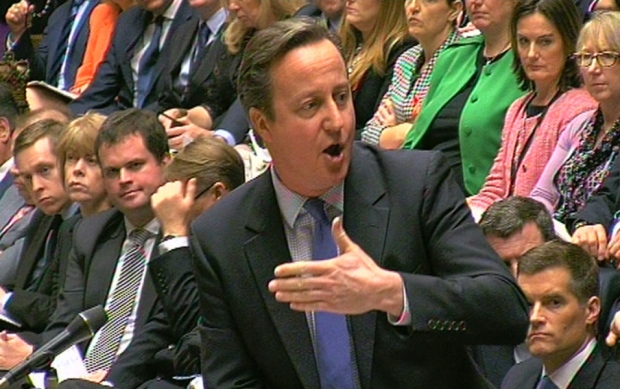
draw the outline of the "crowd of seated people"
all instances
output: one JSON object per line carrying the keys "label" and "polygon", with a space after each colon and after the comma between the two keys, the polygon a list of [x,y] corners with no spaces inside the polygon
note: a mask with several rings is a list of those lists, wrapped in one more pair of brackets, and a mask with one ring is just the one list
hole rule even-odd
{"label": "crowd of seated people", "polygon": [[[375,208],[368,230],[381,231],[388,243],[369,249],[374,239],[346,223],[366,217],[361,208],[370,202],[408,207],[407,193],[375,195],[374,183],[355,187],[350,177],[319,196],[328,220],[344,215],[344,222],[331,225],[339,256],[364,248],[379,265],[402,273],[403,312],[378,316],[376,348],[400,361],[408,352],[385,343],[399,338],[444,350],[444,339],[432,331],[459,331],[459,321],[447,316],[417,322],[409,276],[452,278],[448,254],[437,248],[450,238],[484,258],[493,273],[515,284],[514,317],[528,311],[529,330],[516,321],[509,340],[473,336],[464,348],[475,364],[475,373],[460,365],[464,387],[529,388],[620,388],[620,372],[615,346],[620,334],[620,139],[620,9],[616,1],[528,0],[13,0],[1,4],[2,49],[28,62],[30,85],[25,87],[31,111],[21,114],[10,87],[0,82],[0,371],[10,370],[63,331],[78,313],[102,304],[109,320],[92,338],[71,348],[81,356],[84,370],[61,383],[61,388],[163,388],[202,387],[227,387],[239,376],[238,386],[278,386],[277,380],[253,381],[265,369],[260,342],[248,344],[242,303],[255,301],[256,296],[237,299],[239,291],[224,281],[225,264],[241,271],[245,258],[221,258],[222,252],[264,255],[251,234],[242,248],[229,225],[247,223],[245,232],[280,232],[273,246],[287,249],[295,263],[315,253],[316,236],[330,232],[312,221],[303,199],[315,197],[288,187],[288,182],[316,184],[307,172],[317,161],[305,159],[315,145],[300,146],[301,140],[316,140],[305,125],[310,122],[326,134],[319,160],[335,164],[345,159],[346,142],[355,140],[351,169],[357,168],[356,153],[378,157],[368,168],[369,178],[376,164],[387,171],[398,161],[417,161],[379,183],[391,188],[426,169],[421,181],[423,226],[409,216],[413,209]],[[286,280],[307,278],[253,269],[252,278],[277,277],[265,290],[276,294],[272,301],[303,311],[311,333],[299,335],[316,352],[318,375],[305,382],[308,371],[276,353],[268,356],[299,369],[300,387],[373,388],[385,384],[385,366],[372,378],[358,349],[353,349],[354,381],[325,382],[316,331],[321,319],[288,294]],[[296,211],[274,207],[266,200],[244,203],[265,188],[259,183],[244,184],[249,167],[234,147],[248,148],[273,162],[267,169],[271,195]],[[336,43],[345,70],[336,76],[329,51],[319,67],[290,56],[323,40]],[[401,220],[421,237],[425,259],[413,266],[398,259],[407,251],[390,223]],[[276,31],[309,29],[273,51],[282,57],[261,58],[258,43]],[[334,345],[355,348],[367,312],[346,311],[351,341]],[[225,302],[232,331],[215,328],[207,305]],[[268,209],[286,222],[281,226],[257,220]],[[459,299],[453,291],[433,301],[439,310]],[[370,239],[351,249],[347,232]],[[200,236],[221,232],[207,216],[220,217],[222,237]],[[227,365],[231,350],[242,350],[235,364]],[[453,196],[449,202],[432,198],[436,193]],[[230,351],[210,350],[225,345],[230,335]],[[352,192],[364,200],[347,203]],[[247,281],[239,290],[256,292]],[[303,77],[315,90],[306,93]],[[299,241],[311,237],[311,248]],[[331,85],[344,76],[348,83]],[[275,95],[286,89],[287,100]],[[455,233],[436,235],[441,228]],[[350,124],[353,133],[341,135]]]}

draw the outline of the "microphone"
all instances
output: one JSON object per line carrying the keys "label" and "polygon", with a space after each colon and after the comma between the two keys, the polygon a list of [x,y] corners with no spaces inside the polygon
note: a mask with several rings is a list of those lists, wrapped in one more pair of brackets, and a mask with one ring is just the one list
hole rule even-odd
{"label": "microphone", "polygon": [[100,304],[94,307],[79,313],[63,331],[39,349],[35,351],[25,360],[10,370],[5,376],[0,379],[0,389],[6,389],[12,384],[21,379],[34,370],[45,368],[51,363],[55,356],[59,354],[73,345],[83,341],[89,339],[105,324],[108,319],[105,311]]}

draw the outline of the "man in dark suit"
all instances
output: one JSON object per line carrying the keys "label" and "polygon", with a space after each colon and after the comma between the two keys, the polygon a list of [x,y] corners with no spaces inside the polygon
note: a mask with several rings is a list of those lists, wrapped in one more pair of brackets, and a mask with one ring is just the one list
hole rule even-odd
{"label": "man in dark suit", "polygon": [[[59,230],[63,220],[71,215],[71,204],[64,187],[55,149],[57,140],[64,126],[52,120],[43,120],[27,127],[16,137],[14,154],[17,166],[22,174],[40,215],[34,217],[25,239],[24,250],[19,259],[16,279],[10,284],[0,287],[0,298],[3,314],[20,324],[9,329],[39,333],[43,331],[49,322],[49,318],[55,307],[58,288],[58,273],[63,259],[55,256]],[[4,360],[0,368],[8,368],[12,364]],[[8,339],[2,339],[3,344]]]}
{"label": "man in dark suit", "polygon": [[26,1],[22,0],[9,8],[6,15],[6,21],[11,31],[8,38],[8,44],[14,52],[17,59],[28,59],[31,79],[44,81],[63,90],[68,90],[73,86],[78,68],[82,63],[90,32],[89,25],[90,14],[100,0],[75,0],[69,1],[57,8],[50,17],[41,42],[38,48],[34,48],[28,29],[27,19],[31,17],[34,7]]}
{"label": "man in dark suit", "polygon": [[[480,225],[487,240],[516,277],[518,262],[525,253],[532,249],[557,238],[554,231],[552,219],[544,205],[535,200],[525,197],[515,196],[496,202],[484,212],[480,221]],[[515,363],[531,358],[526,345],[523,343],[515,347],[498,345],[494,346],[478,346],[472,348],[475,361],[488,379],[499,388],[506,374]],[[617,309],[613,307],[615,301],[620,295],[620,275],[613,269],[602,267],[599,271],[599,294],[601,302],[601,311],[598,322],[598,334],[607,335],[609,327],[608,320]]]}
{"label": "man in dark suit", "polygon": [[[519,290],[471,218],[463,197],[439,153],[408,151],[387,153],[353,142],[355,123],[345,62],[327,30],[310,21],[290,19],[259,31],[248,45],[241,68],[239,82],[241,100],[254,126],[272,155],[272,170],[235,190],[198,218],[192,226],[192,240],[201,304],[202,369],[205,387],[338,388],[434,387],[449,388],[482,388],[491,385],[475,370],[464,344],[489,343],[518,343],[524,335],[526,323],[525,301]],[[328,217],[336,216],[330,236]]]}
{"label": "man in dark suit", "polygon": [[33,345],[38,347],[62,331],[79,312],[99,304],[104,306],[110,318],[108,322],[88,343],[81,345],[87,369],[92,380],[101,381],[117,356],[127,348],[131,340],[141,329],[154,310],[156,299],[156,293],[146,270],[146,263],[157,243],[159,228],[150,205],[150,197],[164,181],[163,170],[168,161],[167,137],[153,112],[132,109],[109,115],[98,134],[95,146],[109,200],[116,208],[83,219],[74,227],[73,245],[62,290],[58,297],[56,309],[41,341]]}
{"label": "man in dark suit", "polygon": [[121,14],[108,52],[105,59],[101,64],[91,85],[76,99],[68,105],[74,114],[82,114],[90,110],[95,110],[106,114],[131,107],[143,108],[155,103],[159,97],[158,80],[162,73],[165,57],[159,54],[169,45],[176,46],[175,42],[169,39],[180,25],[197,16],[185,0],[140,0],[137,7],[132,8]]}
{"label": "man in dark suit", "polygon": [[597,388],[617,388],[620,377],[620,366],[616,361],[606,360],[597,344],[595,336],[597,322],[600,312],[600,300],[598,296],[598,267],[595,260],[579,246],[561,241],[552,241],[528,251],[519,261],[518,270],[518,282],[531,305],[530,312],[530,325],[526,341],[530,353],[535,357],[516,365],[509,371],[502,384],[502,389]]}

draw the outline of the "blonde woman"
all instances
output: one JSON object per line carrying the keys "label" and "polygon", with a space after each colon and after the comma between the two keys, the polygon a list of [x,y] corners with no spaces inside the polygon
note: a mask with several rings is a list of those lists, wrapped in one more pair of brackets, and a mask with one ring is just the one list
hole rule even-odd
{"label": "blonde woman", "polygon": [[356,117],[356,139],[361,139],[361,130],[372,117],[388,88],[391,80],[394,66],[398,57],[406,50],[413,46],[414,42],[408,33],[406,18],[404,11],[405,0],[393,0],[389,1],[375,0],[348,0],[346,4],[345,17],[340,32],[345,58],[348,64],[350,81],[353,94]]}

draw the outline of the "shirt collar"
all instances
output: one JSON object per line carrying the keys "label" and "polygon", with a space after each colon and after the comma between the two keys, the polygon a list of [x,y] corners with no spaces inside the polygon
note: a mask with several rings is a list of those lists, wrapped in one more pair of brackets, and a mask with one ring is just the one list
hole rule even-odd
{"label": "shirt collar", "polygon": [[62,219],[65,220],[73,216],[79,212],[79,204],[75,203],[72,203],[71,205],[64,210],[61,214]]}
{"label": "shirt collar", "polygon": [[[272,165],[271,171],[271,175],[276,197],[280,211],[284,220],[289,227],[293,230],[295,221],[299,215],[308,197],[303,196],[296,193],[287,188],[280,180],[275,170]],[[343,211],[344,197],[344,183],[341,182],[318,197],[330,206],[335,208],[341,214]]]}
{"label": "shirt collar", "polygon": [[206,23],[210,30],[211,34],[217,34],[226,21],[227,17],[227,11],[223,8],[221,8],[207,20]]}
{"label": "shirt collar", "polygon": [[177,12],[181,5],[183,0],[173,0],[166,10],[164,11],[162,15],[164,18],[164,20],[172,20],[174,19]]}
{"label": "shirt collar", "polygon": [[[553,382],[559,389],[563,389],[567,388],[572,380],[591,354],[596,346],[596,342],[594,338],[589,338],[574,356],[549,376]],[[546,370],[543,365],[542,377],[546,375]]]}
{"label": "shirt collar", "polygon": [[[158,219],[154,218],[151,221],[146,224],[143,228],[150,232],[152,236],[156,236],[159,234],[160,226]],[[126,232],[126,236],[129,236],[130,233],[138,227],[134,225],[125,217],[124,216],[124,221]]]}

